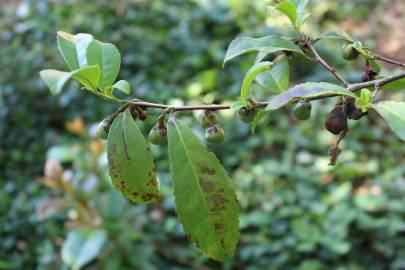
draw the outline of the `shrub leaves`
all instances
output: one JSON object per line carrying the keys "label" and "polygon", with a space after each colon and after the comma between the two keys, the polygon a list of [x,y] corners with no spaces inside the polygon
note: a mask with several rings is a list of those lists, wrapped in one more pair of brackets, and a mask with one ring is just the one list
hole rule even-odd
{"label": "shrub leaves", "polygon": [[147,142],[137,126],[130,113],[126,111],[117,116],[111,125],[108,137],[108,147],[107,152],[109,167],[109,172],[113,185],[122,192],[124,196],[134,202],[143,204],[155,201],[159,198],[156,176],[154,170],[154,164],[152,156],[147,146]]}
{"label": "shrub leaves", "polygon": [[170,117],[168,124],[169,156],[170,166],[174,189],[176,209],[180,222],[183,226],[186,233],[188,233],[192,241],[206,253],[210,258],[218,260],[223,260],[231,256],[235,248],[239,235],[239,207],[236,199],[236,195],[231,182],[227,174],[213,153],[210,152],[199,140],[192,130],[178,120]]}
{"label": "shrub leaves", "polygon": [[405,141],[405,102],[387,101],[377,103],[373,106],[378,113],[385,119],[392,130],[397,134],[400,139]]}

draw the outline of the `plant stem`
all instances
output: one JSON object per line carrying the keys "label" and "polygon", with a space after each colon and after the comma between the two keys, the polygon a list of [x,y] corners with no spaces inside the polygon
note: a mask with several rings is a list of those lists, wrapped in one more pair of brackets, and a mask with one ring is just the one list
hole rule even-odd
{"label": "plant stem", "polygon": [[328,70],[346,87],[347,87],[350,85],[343,77],[339,75],[335,68],[334,68],[327,63],[319,54],[312,43],[311,42],[307,40],[306,43],[306,44],[311,51],[314,55],[317,61],[321,64]]}
{"label": "plant stem", "polygon": [[405,68],[405,64],[391,59],[389,59],[385,57],[375,54],[374,53],[374,57],[378,60],[382,61],[395,65],[400,66]]}

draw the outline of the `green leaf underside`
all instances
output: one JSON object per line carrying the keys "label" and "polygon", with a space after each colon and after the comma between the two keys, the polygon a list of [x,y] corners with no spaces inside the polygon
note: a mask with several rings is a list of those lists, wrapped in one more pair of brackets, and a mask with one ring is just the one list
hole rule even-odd
{"label": "green leaf underside", "polygon": [[405,90],[405,80],[404,78],[402,79],[396,80],[387,84],[382,87],[381,88],[381,89],[386,90]]}
{"label": "green leaf underside", "polygon": [[168,124],[169,158],[171,173],[174,189],[176,209],[179,219],[186,233],[188,233],[192,241],[207,254],[210,258],[217,260],[223,260],[231,256],[238,241],[239,235],[239,208],[234,190],[230,179],[218,160],[199,140],[192,130],[178,120],[170,117]]}
{"label": "green leaf underside", "polygon": [[303,54],[300,48],[291,41],[287,39],[281,37],[273,36],[268,36],[260,38],[240,37],[232,41],[226,53],[224,61],[224,65],[230,60],[240,55],[253,52],[260,52],[268,54],[274,53],[280,51],[290,51],[299,53]]}
{"label": "green leaf underside", "polygon": [[79,63],[77,57],[75,43],[75,37],[72,35],[68,33],[60,31],[58,31],[57,34],[57,42],[59,51],[64,59],[64,60],[70,69],[71,70],[79,69]]}
{"label": "green leaf underside", "polygon": [[356,98],[357,96],[352,92],[342,87],[332,84],[323,82],[317,83],[310,82],[308,83],[300,84],[295,86],[291,88],[287,91],[280,94],[272,98],[269,102],[265,109],[257,114],[254,119],[252,123],[252,132],[254,132],[257,124],[267,113],[271,111],[276,110],[290,103],[298,101],[302,99],[308,98],[312,98],[325,96],[332,95],[350,96]]}
{"label": "green leaf underside", "polygon": [[289,18],[293,25],[296,25],[297,19],[297,9],[295,5],[295,4],[288,0],[286,0],[276,5],[275,8],[276,9],[281,12],[286,16]]}
{"label": "green leaf underside", "polygon": [[126,94],[130,94],[131,89],[130,85],[127,81],[123,80],[119,80],[121,81],[118,81],[114,84],[112,86],[108,86],[104,89],[104,93],[108,96],[113,96],[113,92],[115,89],[120,91]]}
{"label": "green leaf underside", "polygon": [[297,10],[302,11],[307,4],[308,4],[309,0],[292,0],[293,3],[297,6]]}
{"label": "green leaf underside", "polygon": [[259,62],[254,65],[250,68],[246,74],[242,83],[241,92],[241,100],[246,106],[247,104],[247,99],[249,95],[250,91],[251,85],[258,74],[259,74],[265,70],[269,69],[272,65],[274,63],[270,62]]}
{"label": "green leaf underside", "polygon": [[286,91],[288,88],[290,72],[289,71],[289,63],[287,57],[283,57],[280,61],[273,63],[271,70],[262,72],[256,77],[256,81],[263,87],[274,93],[280,93]]}
{"label": "green leaf underside", "polygon": [[147,142],[129,112],[127,111],[119,114],[114,120],[110,128],[108,139],[107,153],[109,168],[109,173],[113,184],[125,197],[134,202],[143,204],[155,201],[159,199],[158,186],[154,170],[154,165],[153,158],[147,146]]}
{"label": "green leaf underside", "polygon": [[79,66],[82,67],[89,65],[87,59],[87,49],[88,47],[94,40],[93,36],[89,34],[80,33],[76,35],[75,36],[75,44],[78,62],[79,62]]}
{"label": "green leaf underside", "polygon": [[107,235],[105,231],[100,229],[77,229],[69,232],[67,238],[63,244],[61,252],[61,256],[64,263],[69,266],[72,270],[76,270],[80,269],[88,263],[97,257],[103,246],[107,238]]}
{"label": "green leaf underside", "polygon": [[78,81],[86,88],[93,91],[97,88],[98,83],[100,76],[100,66],[87,66],[70,72],[66,72],[55,70],[50,69],[41,71],[40,75],[49,88],[52,94],[56,95],[60,93],[63,89],[68,80],[72,78]]}
{"label": "green leaf underside", "polygon": [[339,39],[348,42],[352,43],[356,41],[348,35],[348,34],[343,31],[339,29],[334,29],[336,30],[331,30],[327,31],[320,36],[319,39]]}
{"label": "green leaf underside", "polygon": [[119,72],[121,60],[120,59],[120,54],[117,48],[113,44],[109,43],[105,43],[95,40],[88,45],[86,50],[87,54],[87,64],[92,65],[99,65],[101,68],[101,75],[99,85],[100,89],[104,90],[107,87],[112,85],[116,79]]}
{"label": "green leaf underside", "polygon": [[401,140],[405,141],[405,102],[388,101],[379,102],[373,105],[374,108],[386,121],[390,127],[398,136]]}

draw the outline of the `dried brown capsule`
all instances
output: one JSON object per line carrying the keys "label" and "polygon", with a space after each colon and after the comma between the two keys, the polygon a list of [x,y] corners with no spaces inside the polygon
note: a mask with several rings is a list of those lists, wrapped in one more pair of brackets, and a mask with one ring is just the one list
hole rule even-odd
{"label": "dried brown capsule", "polygon": [[341,106],[337,106],[329,113],[325,122],[325,126],[328,131],[335,135],[339,135],[342,131],[347,129],[348,125],[347,122],[347,118],[344,112],[343,111]]}
{"label": "dried brown capsule", "polygon": [[363,113],[361,109],[357,108],[355,105],[355,101],[356,100],[352,99],[348,101],[347,106],[347,114],[348,118],[354,120],[358,120],[362,117],[368,113]]}

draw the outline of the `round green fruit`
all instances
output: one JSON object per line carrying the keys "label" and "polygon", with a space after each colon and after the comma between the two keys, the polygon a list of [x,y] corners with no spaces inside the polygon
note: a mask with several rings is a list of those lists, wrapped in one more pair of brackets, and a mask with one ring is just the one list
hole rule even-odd
{"label": "round green fruit", "polygon": [[248,123],[252,121],[256,113],[256,110],[254,108],[250,109],[246,108],[247,107],[243,107],[239,109],[238,113],[240,120],[246,123]]}
{"label": "round green fruit", "polygon": [[224,131],[219,125],[216,125],[206,128],[205,133],[205,137],[208,142],[215,143],[221,143],[224,139]]}
{"label": "round green fruit", "polygon": [[108,134],[110,126],[109,123],[108,119],[103,119],[98,125],[96,130],[96,134],[98,138],[105,140],[108,138]]}
{"label": "round green fruit", "polygon": [[167,145],[167,131],[166,127],[162,127],[158,124],[156,124],[151,130],[149,134],[149,142],[155,145]]}
{"label": "round green fruit", "polygon": [[293,116],[298,120],[306,120],[310,119],[312,106],[310,102],[303,100],[298,102],[294,105],[292,112]]}
{"label": "round green fruit", "polygon": [[359,53],[353,46],[353,44],[344,44],[342,48],[342,56],[344,59],[349,61],[357,59],[359,55]]}
{"label": "round green fruit", "polygon": [[203,111],[199,116],[200,124],[202,128],[207,128],[215,125],[218,124],[218,121],[216,113],[212,111]]}

